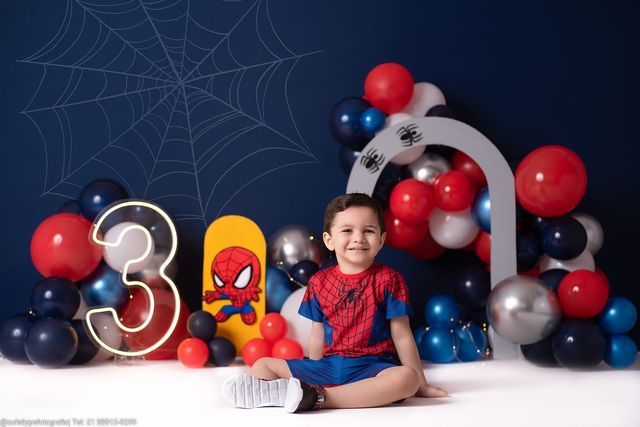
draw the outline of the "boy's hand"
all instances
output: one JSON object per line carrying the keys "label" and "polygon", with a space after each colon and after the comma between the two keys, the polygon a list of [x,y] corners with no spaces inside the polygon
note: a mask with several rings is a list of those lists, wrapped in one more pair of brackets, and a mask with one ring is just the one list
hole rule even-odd
{"label": "boy's hand", "polygon": [[441,388],[429,385],[430,384],[422,384],[419,388],[415,395],[417,397],[433,398],[434,397],[449,397],[448,392]]}

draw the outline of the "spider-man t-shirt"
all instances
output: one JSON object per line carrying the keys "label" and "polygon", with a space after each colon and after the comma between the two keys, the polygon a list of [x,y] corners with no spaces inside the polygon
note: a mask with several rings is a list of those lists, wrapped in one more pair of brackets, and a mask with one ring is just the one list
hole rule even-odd
{"label": "spider-man t-shirt", "polygon": [[324,323],[324,338],[323,355],[327,356],[335,354],[350,357],[373,355],[396,354],[390,332],[390,319],[413,314],[409,302],[408,288],[402,276],[397,272],[386,266],[375,263],[366,270],[360,273],[349,275],[342,273],[337,266],[322,270],[311,277],[298,313],[314,321]]}

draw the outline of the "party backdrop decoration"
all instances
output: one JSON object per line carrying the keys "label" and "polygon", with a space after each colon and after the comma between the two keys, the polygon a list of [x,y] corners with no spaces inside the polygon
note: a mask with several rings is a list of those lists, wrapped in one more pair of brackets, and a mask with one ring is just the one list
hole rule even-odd
{"label": "party backdrop decoration", "polygon": [[265,297],[266,241],[260,228],[251,219],[234,215],[219,218],[209,226],[205,235],[202,290],[203,310],[210,312],[217,322],[218,328],[217,335],[231,340],[239,353],[248,341],[260,336],[259,324],[266,311]]}

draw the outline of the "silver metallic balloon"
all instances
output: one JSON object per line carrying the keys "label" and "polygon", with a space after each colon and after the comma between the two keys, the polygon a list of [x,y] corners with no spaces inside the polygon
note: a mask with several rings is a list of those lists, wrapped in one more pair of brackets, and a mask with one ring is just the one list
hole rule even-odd
{"label": "silver metallic balloon", "polygon": [[542,340],[552,332],[561,318],[561,311],[558,299],[554,292],[537,279],[532,277],[516,275],[500,281],[491,292],[487,304],[487,313],[489,321],[498,335],[507,340],[522,345],[531,344]]}
{"label": "silver metallic balloon", "polygon": [[427,152],[423,154],[417,159],[408,165],[408,170],[412,177],[428,184],[433,184],[439,175],[440,175],[451,170],[451,165],[448,160],[440,154]]}
{"label": "silver metallic balloon", "polygon": [[323,242],[310,230],[303,226],[293,225],[282,228],[277,231],[269,241],[267,249],[268,261],[273,264],[279,266],[289,272],[292,266],[303,260],[310,260],[320,264],[324,258],[325,251]]}

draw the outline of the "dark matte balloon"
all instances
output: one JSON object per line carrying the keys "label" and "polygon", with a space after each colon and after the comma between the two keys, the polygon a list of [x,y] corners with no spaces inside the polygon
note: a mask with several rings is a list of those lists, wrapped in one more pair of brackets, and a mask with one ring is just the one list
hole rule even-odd
{"label": "dark matte balloon", "polygon": [[79,200],[82,214],[90,220],[93,221],[104,208],[116,201],[128,198],[128,194],[124,187],[118,183],[111,180],[101,179],[92,182],[85,186],[80,195]]}
{"label": "dark matte balloon", "polygon": [[455,282],[453,284],[455,295],[458,302],[468,311],[484,308],[491,290],[490,274],[485,265],[481,262],[474,259],[462,258],[461,262],[458,266],[458,271],[454,277]]}
{"label": "dark matte balloon", "polygon": [[442,117],[454,119],[457,119],[456,115],[450,107],[446,105],[435,105],[428,110],[425,116],[428,117]]}
{"label": "dark matte balloon", "polygon": [[354,97],[345,99],[339,102],[334,106],[329,115],[329,129],[339,143],[355,150],[360,151],[375,135],[375,133],[371,133],[364,130],[361,125],[360,119],[364,111],[372,107],[369,102],[361,98]]}
{"label": "dark matte balloon", "polygon": [[549,336],[542,340],[532,344],[520,346],[523,356],[529,361],[537,365],[547,367],[558,366],[558,362],[553,355],[551,336]]}
{"label": "dark matte balloon", "polygon": [[58,209],[57,213],[67,213],[82,214],[81,208],[79,202],[75,200],[70,200],[66,202]]}
{"label": "dark matte balloon", "polygon": [[297,283],[301,285],[306,286],[310,278],[319,270],[319,266],[314,262],[310,260],[303,260],[293,265],[290,271],[291,278]]}
{"label": "dark matte balloon", "polygon": [[600,363],[604,357],[606,346],[605,338],[603,333],[599,326],[591,319],[565,318],[561,323],[552,336],[552,350],[555,358],[561,365],[570,368],[581,369],[594,367]]}
{"label": "dark matte balloon", "polygon": [[28,314],[11,316],[0,324],[0,353],[7,359],[15,363],[31,363],[26,354],[24,345],[26,336],[36,318]]}
{"label": "dark matte balloon", "polygon": [[228,366],[236,359],[236,350],[233,344],[228,339],[221,337],[217,337],[208,342],[209,351],[209,361],[214,365],[223,367]]}
{"label": "dark matte balloon", "polygon": [[383,170],[376,183],[372,196],[376,200],[384,207],[388,206],[391,192],[393,188],[401,181],[402,181],[405,174],[405,171],[403,167],[396,165],[392,163],[388,163]]}
{"label": "dark matte balloon", "polygon": [[529,270],[535,267],[538,263],[542,254],[537,235],[531,231],[524,231],[517,233],[517,266],[518,270]]}
{"label": "dark matte balloon", "polygon": [[540,235],[540,241],[542,248],[547,255],[552,258],[562,260],[567,260],[575,258],[581,254],[585,249],[587,245],[587,234],[583,225],[577,220],[570,216],[560,216],[562,217],[548,218],[546,226]]}
{"label": "dark matte balloon", "polygon": [[540,274],[538,278],[543,281],[545,285],[557,293],[558,287],[563,278],[570,272],[563,269],[549,269]]}
{"label": "dark matte balloon", "polygon": [[76,312],[80,304],[80,293],[77,286],[65,278],[52,277],[40,281],[33,289],[31,300],[31,308],[33,313],[39,317],[52,317],[66,319],[71,319]]}
{"label": "dark matte balloon", "polygon": [[38,366],[48,368],[55,368],[63,366],[69,363],[76,353],[78,346],[78,337],[75,331],[69,322],[57,319],[49,318],[35,320],[25,339],[25,351],[30,361]]}
{"label": "dark matte balloon", "polygon": [[75,319],[71,320],[71,324],[78,338],[78,347],[74,356],[69,363],[72,365],[82,365],[89,362],[97,355],[99,348],[94,344],[93,339],[87,332],[83,320]]}
{"label": "dark matte balloon", "polygon": [[211,313],[201,310],[199,311],[194,311],[189,317],[187,323],[187,329],[191,337],[198,338],[207,341],[213,339],[217,331],[217,322]]}

